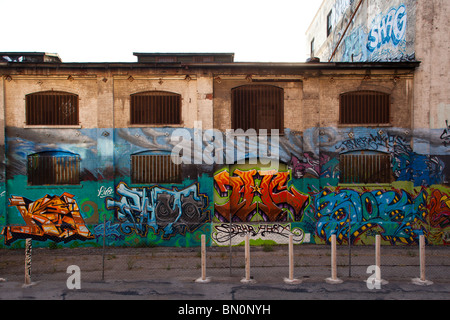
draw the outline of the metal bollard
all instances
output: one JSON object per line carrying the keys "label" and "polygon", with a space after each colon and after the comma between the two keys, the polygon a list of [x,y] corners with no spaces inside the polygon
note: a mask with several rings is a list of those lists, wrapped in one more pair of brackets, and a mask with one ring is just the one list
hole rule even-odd
{"label": "metal bollard", "polygon": [[375,260],[376,264],[375,273],[375,279],[376,283],[383,284],[388,284],[388,281],[381,279],[381,237],[380,235],[376,235],[375,240]]}
{"label": "metal bollard", "polygon": [[432,285],[433,283],[432,281],[426,280],[425,267],[425,236],[420,234],[419,239],[419,245],[420,265],[420,278],[416,278],[412,279],[412,282],[417,285]]}
{"label": "metal bollard", "polygon": [[256,281],[250,277],[250,248],[249,237],[248,232],[245,236],[245,278],[241,279],[241,282],[244,283],[253,283]]}
{"label": "metal bollard", "polygon": [[199,278],[195,281],[198,283],[206,283],[210,282],[210,278],[206,277],[206,236],[203,234],[201,237],[201,278]]}
{"label": "metal bollard", "polygon": [[338,284],[343,282],[341,279],[337,278],[337,266],[336,247],[336,235],[332,233],[331,238],[331,276],[330,278],[326,278],[325,281],[330,284]]}
{"label": "metal bollard", "polygon": [[293,242],[293,235],[289,235],[289,245],[288,243],[289,249],[289,278],[284,278],[284,282],[288,284],[297,284],[301,283],[301,280],[297,279],[294,278],[294,261]]}

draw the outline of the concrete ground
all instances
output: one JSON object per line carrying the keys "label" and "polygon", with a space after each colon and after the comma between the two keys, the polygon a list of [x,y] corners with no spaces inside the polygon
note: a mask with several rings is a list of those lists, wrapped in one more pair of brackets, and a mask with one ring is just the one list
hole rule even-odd
{"label": "concrete ground", "polygon": [[[426,247],[426,279],[433,281],[432,285],[415,285],[411,280],[420,276],[418,247],[393,247],[383,246],[381,250],[381,277],[389,283],[381,283],[379,288],[373,286],[374,282],[366,280],[374,274],[366,269],[375,263],[374,246],[351,247],[351,257],[347,246],[338,246],[337,253],[338,278],[344,282],[331,285],[324,280],[331,276],[329,246],[301,245],[294,248],[294,277],[301,283],[289,284],[283,280],[289,276],[289,258],[286,246],[250,247],[250,273],[252,282],[245,283],[241,281],[245,276],[245,259],[243,247],[226,247],[207,247],[206,264],[206,275],[210,281],[206,284],[194,281],[201,277],[201,257],[199,248],[108,248],[104,251],[100,248],[52,249],[35,248],[32,252],[31,286],[24,287],[24,250],[0,249],[0,283],[0,300],[122,300],[136,299],[157,300],[199,300],[203,301],[248,300],[281,301],[304,300],[405,299],[450,300],[450,247]],[[70,272],[70,266],[78,266],[80,278],[73,278],[77,273]],[[68,287],[78,282],[80,289]]]}

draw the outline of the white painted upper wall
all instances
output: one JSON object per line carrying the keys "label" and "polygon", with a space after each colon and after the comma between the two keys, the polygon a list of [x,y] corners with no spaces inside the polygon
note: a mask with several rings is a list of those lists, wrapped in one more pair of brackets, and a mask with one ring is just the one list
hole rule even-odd
{"label": "white painted upper wall", "polygon": [[[318,57],[323,61],[328,61],[337,47],[336,53],[332,61],[352,62],[369,61],[410,61],[414,59],[415,18],[416,0],[409,0],[373,1],[363,0],[360,5],[360,0],[324,0],[306,35],[307,47],[310,48],[312,39],[314,39],[314,56]],[[332,32],[327,37],[327,17],[331,13]]]}

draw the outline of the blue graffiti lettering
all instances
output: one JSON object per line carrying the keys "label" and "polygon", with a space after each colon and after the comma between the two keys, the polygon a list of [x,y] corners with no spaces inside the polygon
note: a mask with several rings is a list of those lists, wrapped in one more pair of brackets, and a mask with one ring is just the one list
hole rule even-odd
{"label": "blue graffiti lettering", "polygon": [[317,195],[314,201],[316,209],[317,227],[316,231],[318,236],[328,242],[332,234],[336,234],[337,240],[341,243],[348,240],[350,230],[350,241],[353,242],[366,232],[373,229],[380,230],[382,237],[394,244],[398,242],[409,244],[417,242],[418,236],[422,231],[419,221],[425,222],[426,210],[426,192],[422,191],[414,198],[408,193],[404,191],[387,191],[377,190],[360,193],[356,191],[347,189],[334,192],[326,189]]}
{"label": "blue graffiti lettering", "polygon": [[388,12],[388,14],[382,17],[379,23],[376,23],[376,26],[371,29],[369,33],[368,38],[367,48],[370,52],[374,52],[375,49],[379,49],[383,45],[387,44],[392,40],[393,45],[397,46],[401,41],[405,39],[406,32],[407,16],[406,9],[405,5],[400,5],[397,9],[393,8]]}
{"label": "blue graffiti lettering", "polygon": [[178,190],[175,186],[172,190],[155,186],[147,188],[129,188],[125,183],[121,183],[116,187],[116,192],[121,198],[117,201],[111,198],[106,198],[106,207],[109,209],[116,209],[117,218],[120,223],[120,228],[123,233],[130,234],[133,232],[141,236],[146,236],[149,228],[151,228],[157,233],[161,228],[163,231],[163,237],[169,237],[175,234],[176,229],[179,233],[184,233],[186,229],[192,232],[203,223],[209,221],[210,217],[209,211],[207,209],[207,196],[198,193],[198,185],[194,184],[182,190]]}

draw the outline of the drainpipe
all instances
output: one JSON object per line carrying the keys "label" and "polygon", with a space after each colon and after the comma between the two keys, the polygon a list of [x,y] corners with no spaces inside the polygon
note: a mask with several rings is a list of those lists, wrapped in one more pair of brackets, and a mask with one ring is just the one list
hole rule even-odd
{"label": "drainpipe", "polygon": [[331,62],[332,58],[333,59],[336,52],[340,44],[345,36],[346,33],[349,27],[353,20],[353,19],[358,11],[363,1],[364,0],[360,0],[360,1],[357,6],[354,12],[351,17],[349,22],[346,27],[334,50],[328,62]]}

